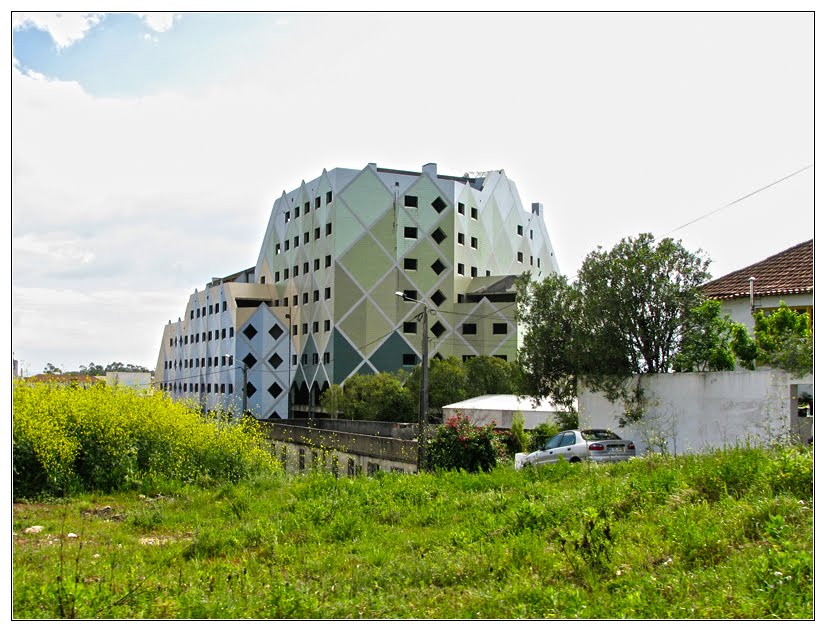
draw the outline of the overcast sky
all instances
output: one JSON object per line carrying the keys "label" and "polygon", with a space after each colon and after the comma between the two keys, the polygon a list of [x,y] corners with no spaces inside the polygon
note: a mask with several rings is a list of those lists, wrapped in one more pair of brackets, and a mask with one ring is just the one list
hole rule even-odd
{"label": "overcast sky", "polygon": [[[687,248],[706,252],[716,277],[767,257],[814,236],[814,168],[814,106],[814,16],[810,13],[715,13],[195,14],[18,14],[12,16],[11,120],[12,350],[27,373],[40,373],[47,362],[72,371],[82,364],[120,362],[154,367],[165,322],[181,317],[189,294],[210,280],[254,265],[273,202],[280,195],[334,167],[362,168],[368,163],[413,171],[432,161],[443,175],[502,168],[517,185],[525,207],[541,201],[561,272],[572,279],[587,253],[644,231],[680,239]],[[802,169],[799,173],[730,207],[726,205]]]}

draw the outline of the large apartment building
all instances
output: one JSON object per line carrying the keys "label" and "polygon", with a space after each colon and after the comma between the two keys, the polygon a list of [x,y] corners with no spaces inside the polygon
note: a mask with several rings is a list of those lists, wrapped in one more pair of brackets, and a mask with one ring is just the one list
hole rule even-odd
{"label": "large apartment building", "polygon": [[513,361],[519,341],[514,314],[515,278],[528,271],[535,279],[559,271],[539,203],[524,210],[514,183],[500,170],[473,176],[441,176],[432,162],[416,172],[380,168],[372,162],[361,170],[335,168],[281,196],[275,201],[255,267],[211,282],[191,295],[182,319],[166,326],[156,369],[156,383],[175,398],[194,398],[205,411],[246,406],[260,418],[308,416],[329,384],[341,383],[355,373],[408,370],[421,361],[421,311],[428,308],[429,357],[492,355]]}

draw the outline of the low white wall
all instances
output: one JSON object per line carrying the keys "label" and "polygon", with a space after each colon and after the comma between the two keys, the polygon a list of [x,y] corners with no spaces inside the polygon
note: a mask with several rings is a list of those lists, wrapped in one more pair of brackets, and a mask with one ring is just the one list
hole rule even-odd
{"label": "low white wall", "polygon": [[[448,408],[443,407],[443,421],[447,421],[450,417],[460,414],[466,415],[475,426],[483,426],[495,421],[495,428],[502,429],[508,429],[512,427],[513,417],[516,411],[510,410]],[[524,424],[524,429],[531,430],[544,423],[558,423],[557,413],[552,411],[545,411],[523,410]]]}
{"label": "low white wall", "polygon": [[793,416],[797,416],[797,399],[791,396],[791,385],[812,383],[812,376],[795,380],[781,370],[654,374],[639,376],[646,397],[645,414],[640,422],[620,428],[619,421],[625,411],[622,402],[610,403],[603,394],[580,386],[578,399],[580,428],[610,428],[624,438],[634,440],[639,455],[649,451],[665,451],[674,454],[700,451],[749,442],[762,443],[791,435]]}

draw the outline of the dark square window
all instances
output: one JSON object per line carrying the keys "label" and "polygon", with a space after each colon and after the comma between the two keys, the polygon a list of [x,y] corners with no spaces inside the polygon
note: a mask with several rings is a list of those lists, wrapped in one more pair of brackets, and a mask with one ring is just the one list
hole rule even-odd
{"label": "dark square window", "polygon": [[293,277],[294,277],[298,276],[299,272],[299,268],[297,264],[295,266],[294,264],[292,271]]}
{"label": "dark square window", "polygon": [[299,245],[299,237],[297,234],[294,238],[293,243],[294,247],[298,247]]}
{"label": "dark square window", "polygon": [[310,203],[308,200],[306,203],[305,201],[304,208],[305,214],[310,212]]}
{"label": "dark square window", "polygon": [[436,274],[439,275],[445,270],[446,266],[442,263],[440,259],[437,259],[431,266],[431,267]]}
{"label": "dark square window", "polygon": [[533,239],[533,230],[531,229],[529,233],[529,236],[532,241]]}
{"label": "dark square window", "polygon": [[287,268],[286,267],[283,271],[283,276],[284,280],[290,279],[289,278],[289,269]]}
{"label": "dark square window", "polygon": [[273,396],[276,400],[283,391],[283,390],[276,382],[272,382],[274,383],[268,388],[268,392]]}
{"label": "dark square window", "polygon": [[523,263],[523,253],[521,252],[517,252],[517,261],[521,263],[522,261]]}
{"label": "dark square window", "polygon": [[318,353],[313,353],[312,356],[312,364],[318,364]]}
{"label": "dark square window", "polygon": [[404,229],[404,237],[410,239],[416,239],[418,230],[417,227],[405,226]]}
{"label": "dark square window", "polygon": [[314,239],[316,240],[320,239],[320,227],[316,227],[314,230]]}
{"label": "dark square window", "polygon": [[313,263],[314,269],[314,271],[316,271],[320,269],[320,259],[316,258]]}
{"label": "dark square window", "polygon": [[457,263],[457,270],[458,274],[463,276],[465,271],[463,263],[459,263],[458,265]]}
{"label": "dark square window", "polygon": [[275,271],[277,272],[274,272],[274,282],[276,283],[280,282],[280,277],[281,273],[279,271]]}
{"label": "dark square window", "polygon": [[477,325],[474,323],[466,323],[462,325],[462,335],[475,335],[477,332]]}
{"label": "dark square window", "polygon": [[478,219],[478,212],[477,208],[473,207],[471,207],[471,218],[475,220],[476,219]]}
{"label": "dark square window", "polygon": [[529,262],[532,267],[533,265],[533,256],[530,256],[529,258]]}
{"label": "dark square window", "polygon": [[313,302],[317,302],[319,299],[319,290],[314,290],[313,293]]}
{"label": "dark square window", "polygon": [[251,340],[258,333],[256,329],[254,328],[252,324],[250,324],[245,328],[244,328],[243,332],[246,337]]}
{"label": "dark square window", "polygon": [[330,331],[331,327],[331,322],[329,319],[325,319],[327,320],[324,320],[324,331],[326,332]]}
{"label": "dark square window", "polygon": [[269,330],[269,333],[272,338],[276,340],[283,334],[283,330],[278,324],[274,324]]}
{"label": "dark square window", "polygon": [[250,353],[249,353],[244,357],[243,361],[245,365],[249,368],[251,368],[255,365],[256,361],[256,358]]}
{"label": "dark square window", "polygon": [[295,366],[297,365],[297,354],[293,354],[292,357],[291,362],[292,360],[292,365]]}
{"label": "dark square window", "polygon": [[332,223],[327,223],[325,227],[325,236],[330,236],[332,233]]}
{"label": "dark square window", "polygon": [[297,306],[298,304],[298,295],[296,294],[297,295],[293,295],[293,299],[292,302],[293,306]]}
{"label": "dark square window", "polygon": [[321,197],[319,196],[318,195],[315,199],[315,209],[316,209],[320,208],[321,204]]}
{"label": "dark square window", "polygon": [[325,364],[329,364],[330,360],[330,354],[329,352],[325,352],[323,355],[323,363]]}
{"label": "dark square window", "polygon": [[303,324],[302,322],[302,334],[304,335],[308,334],[308,323],[304,322]]}
{"label": "dark square window", "polygon": [[331,298],[331,289],[330,287],[326,287],[324,292],[324,296],[325,300]]}
{"label": "dark square window", "polygon": [[408,289],[404,290],[403,289],[404,298],[413,300],[418,299],[418,294],[416,290]]}
{"label": "dark square window", "polygon": [[418,357],[414,354],[403,354],[402,359],[402,364],[405,366],[414,366],[418,361]]}
{"label": "dark square window", "polygon": [[313,333],[318,333],[319,331],[319,325],[318,321],[314,321],[312,325],[312,329]]}
{"label": "dark square window", "polygon": [[417,333],[417,323],[414,321],[405,321],[403,324],[403,333],[408,334],[413,334]]}
{"label": "dark square window", "polygon": [[540,258],[537,257],[537,267],[540,268],[541,268],[541,262]]}
{"label": "dark square window", "polygon": [[276,255],[280,254],[281,250],[281,246],[280,242],[275,244],[275,253]]}
{"label": "dark square window", "polygon": [[229,330],[229,336],[230,338],[234,337],[234,327],[230,327]]}
{"label": "dark square window", "polygon": [[437,213],[441,213],[445,209],[447,205],[442,199],[441,197],[436,197],[431,204],[434,209]]}
{"label": "dark square window", "polygon": [[431,236],[438,245],[446,238],[446,234],[442,230],[441,228],[437,228],[431,235]]}
{"label": "dark square window", "polygon": [[284,250],[287,251],[290,249],[290,244],[289,240],[285,240],[284,245]]}
{"label": "dark square window", "polygon": [[255,386],[250,382],[249,381],[246,385],[246,389],[247,397],[250,398],[254,395],[257,390]]}
{"label": "dark square window", "polygon": [[308,357],[306,353],[303,353],[301,357],[301,363],[303,364],[307,364],[307,357]]}
{"label": "dark square window", "polygon": [[326,204],[330,204],[332,201],[332,199],[333,195],[331,191],[328,191],[326,194]]}
{"label": "dark square window", "polygon": [[227,303],[228,302],[224,301],[222,303],[222,311],[227,311]]}
{"label": "dark square window", "polygon": [[465,215],[465,206],[464,204],[460,202],[457,207],[458,211],[459,214],[464,215]]}
{"label": "dark square window", "polygon": [[471,248],[477,249],[478,247],[478,241],[477,237],[471,237]]}
{"label": "dark square window", "polygon": [[297,336],[298,334],[298,326],[297,324],[292,326],[292,334],[293,336]]}
{"label": "dark square window", "polygon": [[413,258],[404,258],[404,270],[417,270],[417,259]]}
{"label": "dark square window", "polygon": [[288,223],[290,220],[290,213],[288,210],[285,214],[285,223]]}
{"label": "dark square window", "polygon": [[190,313],[190,319],[194,319],[195,318],[194,311],[195,310],[191,310]]}
{"label": "dark square window", "polygon": [[268,360],[269,364],[276,370],[283,362],[281,357],[275,352]]}
{"label": "dark square window", "polygon": [[325,258],[325,268],[329,268],[331,265],[331,255],[326,255]]}
{"label": "dark square window", "polygon": [[308,230],[306,233],[305,231],[303,238],[303,242],[304,244],[308,244],[310,240],[310,234]]}
{"label": "dark square window", "polygon": [[303,273],[306,274],[309,272],[309,262],[304,262],[303,265]]}
{"label": "dark square window", "polygon": [[457,303],[465,303],[465,295],[463,294],[457,294]]}
{"label": "dark square window", "polygon": [[464,245],[465,241],[465,237],[463,233],[459,232],[457,235],[457,242],[462,245]]}
{"label": "dark square window", "polygon": [[429,329],[437,338],[441,336],[446,330],[445,326],[439,321],[438,321]]}
{"label": "dark square window", "polygon": [[300,207],[296,206],[295,208],[294,206],[294,214],[295,218],[298,218],[300,215]]}
{"label": "dark square window", "polygon": [[305,293],[302,293],[302,304],[307,304],[309,301],[309,295],[307,292],[303,292]]}
{"label": "dark square window", "polygon": [[438,290],[431,295],[431,300],[438,306],[442,304],[446,299],[443,293],[439,290]]}
{"label": "dark square window", "polygon": [[226,330],[225,328],[221,330],[221,338],[224,339],[226,338]]}
{"label": "dark square window", "polygon": [[517,234],[520,236],[524,235],[523,234],[523,226],[521,225],[517,225]]}
{"label": "dark square window", "polygon": [[411,208],[418,208],[418,196],[406,195],[404,197],[404,206]]}
{"label": "dark square window", "polygon": [[498,335],[507,334],[507,323],[493,323],[492,328],[492,333]]}
{"label": "dark square window", "polygon": [[471,267],[471,277],[474,278],[478,276],[478,272],[476,267]]}

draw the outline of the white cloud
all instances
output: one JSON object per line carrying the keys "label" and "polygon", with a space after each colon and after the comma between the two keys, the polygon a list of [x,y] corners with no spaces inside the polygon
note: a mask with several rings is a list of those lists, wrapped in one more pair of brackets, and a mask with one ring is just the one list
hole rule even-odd
{"label": "white cloud", "polygon": [[135,14],[143,19],[147,26],[156,32],[164,32],[172,28],[177,17],[179,17],[175,13],[165,12],[146,12]]}
{"label": "white cloud", "polygon": [[30,25],[49,34],[59,49],[65,48],[82,39],[90,29],[101,21],[103,13],[79,13],[75,12],[59,13],[19,12],[12,14],[12,23],[15,31]]}

